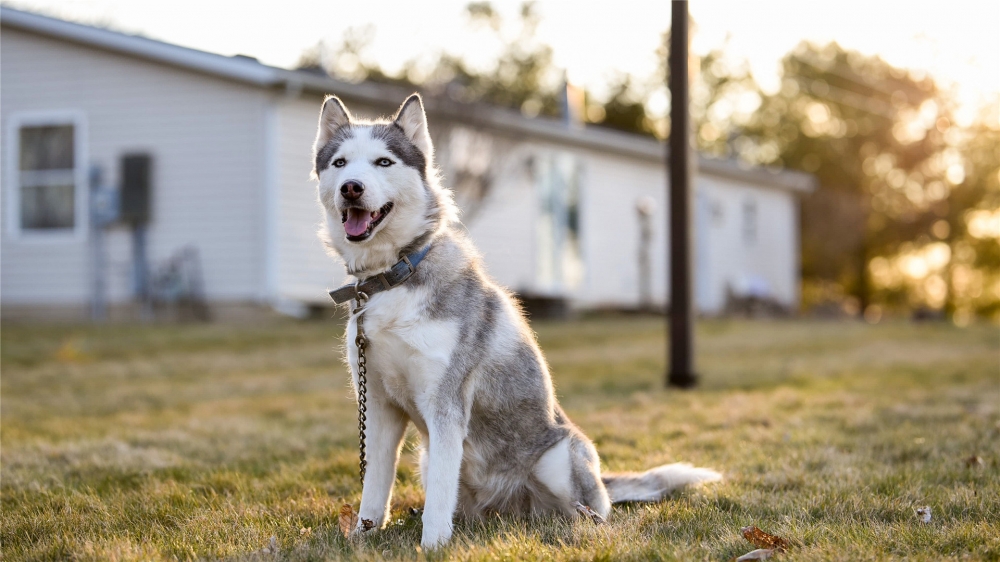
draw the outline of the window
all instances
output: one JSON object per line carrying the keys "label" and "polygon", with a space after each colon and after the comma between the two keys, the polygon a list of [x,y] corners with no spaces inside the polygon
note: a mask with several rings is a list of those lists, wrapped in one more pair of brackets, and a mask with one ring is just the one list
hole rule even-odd
{"label": "window", "polygon": [[87,200],[84,165],[85,157],[82,153],[82,117],[72,114],[37,114],[31,115],[12,116],[9,136],[12,152],[9,164],[8,220],[13,234],[25,236],[77,235],[84,231],[86,220],[85,208]]}
{"label": "window", "polygon": [[581,162],[570,153],[539,155],[535,160],[537,189],[539,200],[539,215],[536,229],[537,254],[537,282],[541,290],[557,292],[576,289],[582,280],[584,272],[580,246],[580,219],[579,214],[580,202]]}

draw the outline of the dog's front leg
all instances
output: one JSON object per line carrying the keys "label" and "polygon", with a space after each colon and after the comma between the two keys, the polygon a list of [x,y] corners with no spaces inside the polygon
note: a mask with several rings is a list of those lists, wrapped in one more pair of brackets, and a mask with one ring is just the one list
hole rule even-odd
{"label": "dog's front leg", "polygon": [[365,530],[367,519],[369,528],[380,528],[385,524],[402,441],[407,421],[405,414],[393,404],[389,403],[374,385],[368,391],[368,414],[366,436],[366,454],[367,466],[363,486],[361,505],[359,511],[358,530]]}
{"label": "dog's front leg", "polygon": [[428,421],[427,467],[424,485],[426,496],[424,513],[422,518],[423,528],[421,544],[426,548],[433,548],[444,544],[451,538],[453,518],[457,502],[465,429],[462,416],[441,414]]}

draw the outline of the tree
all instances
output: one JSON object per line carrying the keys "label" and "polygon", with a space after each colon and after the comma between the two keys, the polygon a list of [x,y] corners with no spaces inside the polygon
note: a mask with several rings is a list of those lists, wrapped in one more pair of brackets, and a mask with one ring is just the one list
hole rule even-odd
{"label": "tree", "polygon": [[940,182],[943,171],[935,164],[945,147],[941,123],[950,122],[950,103],[929,77],[897,69],[877,57],[866,56],[831,43],[822,47],[804,42],[783,59],[783,80],[780,92],[762,97],[761,105],[743,131],[742,146],[737,146],[738,155],[752,162],[789,167],[815,174],[821,187],[802,202],[802,262],[804,283],[819,286],[832,281],[858,300],[860,312],[872,304],[873,290],[867,265],[873,257],[897,253],[903,241],[912,240],[929,229],[927,212],[948,195]]}
{"label": "tree", "polygon": [[[521,4],[520,15],[513,38],[504,42],[504,47],[493,69],[484,73],[470,69],[462,57],[446,55],[439,59],[437,67],[427,81],[429,85],[445,88],[449,96],[464,101],[481,101],[497,105],[519,109],[528,116],[545,115],[560,116],[563,81],[562,73],[554,66],[552,48],[537,40],[536,31],[541,20],[532,1]],[[501,31],[505,23],[489,2],[470,3],[466,9],[472,24],[487,27],[502,40]]]}
{"label": "tree", "polygon": [[648,135],[655,134],[654,126],[647,113],[645,102],[647,96],[642,88],[637,86],[633,78],[626,74],[618,74],[611,86],[611,96],[602,104],[592,104],[596,111],[588,108],[588,120],[600,126],[633,133]]}
{"label": "tree", "polygon": [[506,40],[502,33],[507,23],[489,2],[473,2],[465,6],[470,25],[495,35],[504,44],[493,68],[483,72],[472,68],[462,56],[440,52],[428,62],[410,59],[396,75],[387,73],[367,55],[375,31],[369,27],[349,30],[340,44],[331,49],[321,43],[304,53],[299,62],[299,68],[325,71],[336,77],[354,82],[364,80],[405,85],[444,95],[461,102],[482,102],[517,109],[529,116],[546,115],[558,117],[561,113],[563,74],[554,66],[552,48],[537,40],[536,31],[541,20],[533,1],[521,4],[518,21],[513,23],[513,36]]}
{"label": "tree", "polygon": [[948,289],[946,311],[954,317],[958,323],[964,323],[973,315],[1000,319],[1000,222],[1000,117],[998,111],[1000,100],[1000,96],[983,106],[972,126],[955,135],[949,144],[950,156],[960,155],[960,160],[944,161],[948,166],[946,174],[954,185],[939,215],[938,234],[950,248],[950,258],[945,278]]}

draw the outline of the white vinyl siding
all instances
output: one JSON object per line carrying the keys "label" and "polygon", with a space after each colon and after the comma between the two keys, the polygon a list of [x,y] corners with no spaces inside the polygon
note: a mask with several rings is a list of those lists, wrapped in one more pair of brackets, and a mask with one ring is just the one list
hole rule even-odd
{"label": "white vinyl siding", "polygon": [[706,300],[698,303],[699,309],[719,313],[724,305],[727,288],[738,294],[771,298],[784,305],[793,308],[798,305],[799,295],[797,200],[792,193],[727,179],[703,175],[699,180],[699,189],[717,209],[720,215],[717,220],[706,221],[708,241],[706,251],[711,255],[711,291],[705,294]]}
{"label": "white vinyl siding", "polygon": [[641,227],[638,216],[637,203],[644,198],[651,198],[654,203],[650,223],[652,234],[649,252],[650,289],[653,303],[661,305],[665,302],[667,273],[666,254],[666,185],[664,168],[659,163],[589,151],[580,155],[588,170],[583,178],[581,219],[583,226],[584,283],[577,295],[584,307],[635,306],[640,303],[640,269],[639,264]]}
{"label": "white vinyl siding", "polygon": [[[748,287],[758,292],[766,288],[767,296],[788,307],[797,307],[799,298],[797,199],[792,192],[717,176],[701,170],[692,180],[693,267],[695,305],[698,311],[711,314],[723,312],[727,289],[744,290]],[[588,170],[583,183],[581,220],[583,224],[584,285],[575,295],[581,307],[634,306],[640,303],[639,254],[640,227],[635,203],[642,197],[650,196],[656,205],[651,220],[653,232],[650,261],[652,301],[660,306],[668,302],[667,280],[669,272],[667,187],[664,167],[660,164],[586,152],[582,157]]]}
{"label": "white vinyl siding", "polygon": [[[4,27],[0,40],[0,65],[3,75],[0,115],[6,133],[20,116],[70,106],[86,117],[86,141],[74,160],[84,174],[77,217],[85,227],[86,171],[92,164],[101,166],[106,183],[118,186],[122,154],[148,152],[153,160],[151,221],[148,227],[148,255],[153,269],[186,245],[198,248],[207,298],[214,302],[257,301],[266,289],[264,200],[265,180],[265,109],[272,95],[263,89]],[[9,173],[3,173],[4,206],[0,286],[5,304],[84,304],[91,294],[91,254],[84,236],[41,247],[13,234],[18,228],[12,220],[14,183]],[[106,235],[108,262],[106,276],[110,303],[131,300],[131,235],[125,226],[114,226]],[[11,134],[3,134],[3,155],[11,151]]]}
{"label": "white vinyl siding", "polygon": [[[460,208],[460,218],[481,255],[490,276],[502,285],[517,292],[537,294],[541,292],[537,279],[538,248],[536,244],[539,215],[538,195],[533,163],[539,149],[536,145],[523,143],[519,144],[513,139],[497,135],[500,142],[493,143],[501,147],[492,157],[501,159],[500,165],[495,167],[501,171],[491,178],[492,185],[473,208]],[[439,142],[446,146],[439,147],[437,153],[444,175],[444,186],[451,188],[457,172],[449,159],[449,138],[443,134],[446,130],[465,129],[465,124],[449,124],[438,122],[436,127],[433,117],[430,124],[432,135],[437,128],[441,134]],[[476,135],[493,135],[491,131],[478,129]]]}
{"label": "white vinyl siding", "polygon": [[283,99],[278,105],[275,131],[278,150],[276,234],[276,296],[279,303],[290,300],[313,304],[330,303],[327,291],[341,285],[346,277],[343,265],[338,259],[327,254],[317,234],[324,214],[317,198],[316,183],[310,176],[312,168],[312,150],[322,98],[318,96],[304,96],[300,98]]}

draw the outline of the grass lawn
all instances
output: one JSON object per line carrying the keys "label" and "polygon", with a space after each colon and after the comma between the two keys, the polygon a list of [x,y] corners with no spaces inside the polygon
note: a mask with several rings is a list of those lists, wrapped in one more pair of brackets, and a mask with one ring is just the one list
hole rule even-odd
{"label": "grass lawn", "polygon": [[[607,470],[638,469],[681,459],[722,471],[725,482],[679,493],[660,504],[617,506],[607,526],[568,520],[496,518],[457,524],[453,544],[438,552],[419,552],[420,519],[409,510],[422,504],[411,435],[398,473],[391,526],[354,546],[341,536],[337,522],[339,505],[358,502],[356,413],[338,348],[342,326],[334,321],[261,325],[53,327],[3,325],[0,386],[2,507],[0,541],[3,559],[135,560],[221,558],[270,560],[393,559],[728,560],[754,549],[738,531],[751,524],[798,543],[784,558],[797,560],[1000,559],[1000,331],[987,325],[962,329],[940,324],[710,321],[698,326],[696,356],[703,383],[696,391],[663,391],[664,322],[650,317],[598,317],[567,323],[535,323],[568,415],[595,440]],[[921,523],[914,509],[930,505],[933,520]]]}

